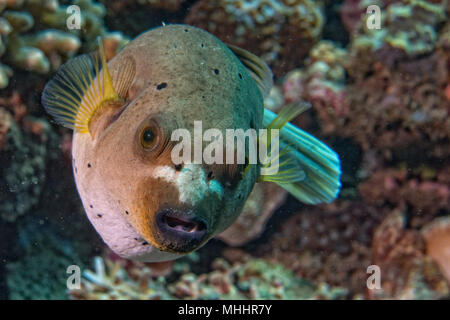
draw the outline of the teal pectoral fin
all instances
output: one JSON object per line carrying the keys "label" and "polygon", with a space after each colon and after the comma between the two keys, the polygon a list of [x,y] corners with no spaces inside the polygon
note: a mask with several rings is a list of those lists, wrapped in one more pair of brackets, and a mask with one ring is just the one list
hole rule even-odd
{"label": "teal pectoral fin", "polygon": [[[341,186],[340,179],[341,171],[339,158],[337,154],[322,142],[288,122],[305,109],[302,104],[292,104],[283,109],[278,116],[270,110],[265,109],[264,114],[264,126],[270,129],[280,129],[280,146],[282,157],[289,159],[280,162],[280,171],[273,176],[267,175],[261,176],[261,180],[274,182],[281,186],[302,202],[309,204],[328,203],[334,200],[337,196]],[[296,176],[297,180],[286,179],[282,176],[285,175],[282,163],[290,160],[291,165],[290,172],[290,176]],[[299,174],[295,174],[293,170],[297,170]],[[303,179],[297,178],[303,174]],[[297,169],[293,165],[295,162]]]}

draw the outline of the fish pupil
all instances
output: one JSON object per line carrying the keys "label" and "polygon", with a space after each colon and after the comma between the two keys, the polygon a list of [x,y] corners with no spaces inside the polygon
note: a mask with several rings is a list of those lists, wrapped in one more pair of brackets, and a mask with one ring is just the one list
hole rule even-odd
{"label": "fish pupil", "polygon": [[146,129],[143,135],[143,139],[145,143],[149,143],[153,142],[154,138],[155,138],[155,134],[154,133],[151,129],[147,129],[147,131]]}

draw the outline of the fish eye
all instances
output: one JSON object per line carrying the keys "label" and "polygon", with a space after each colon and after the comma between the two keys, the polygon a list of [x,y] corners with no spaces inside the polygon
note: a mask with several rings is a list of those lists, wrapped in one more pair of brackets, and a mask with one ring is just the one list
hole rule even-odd
{"label": "fish eye", "polygon": [[142,139],[145,144],[150,144],[154,141],[155,137],[154,131],[149,128],[144,131]]}
{"label": "fish eye", "polygon": [[158,141],[157,134],[157,130],[158,129],[153,126],[148,126],[143,129],[140,135],[140,142],[142,147],[146,149],[153,149],[157,143]]}

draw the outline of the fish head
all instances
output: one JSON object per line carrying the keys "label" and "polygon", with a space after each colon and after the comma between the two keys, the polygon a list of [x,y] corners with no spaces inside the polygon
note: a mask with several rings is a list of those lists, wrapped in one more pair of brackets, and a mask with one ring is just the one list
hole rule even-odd
{"label": "fish head", "polygon": [[[200,123],[203,133],[212,128],[221,133],[224,139],[227,129],[259,129],[262,122],[263,101],[257,86],[242,64],[226,46],[213,36],[199,29],[186,26],[166,26],[156,32],[144,34],[129,44],[110,64],[112,78],[125,58],[132,58],[136,64],[136,76],[125,103],[120,112],[108,126],[98,132],[95,138],[94,156],[103,186],[113,200],[118,203],[117,209],[147,242],[162,251],[183,254],[196,250],[210,239],[225,229],[237,218],[258,176],[258,165],[240,164],[208,164],[204,160],[194,161],[196,124]],[[178,129],[189,132],[192,144],[190,161],[174,162],[174,149],[178,143],[171,138]],[[201,149],[205,150],[209,142],[201,141]]]}

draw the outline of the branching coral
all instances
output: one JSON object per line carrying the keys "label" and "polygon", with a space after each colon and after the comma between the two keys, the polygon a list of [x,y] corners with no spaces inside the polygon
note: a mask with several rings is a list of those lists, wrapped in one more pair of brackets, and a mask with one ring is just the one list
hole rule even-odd
{"label": "branching coral", "polygon": [[[67,26],[67,21],[72,12],[67,5],[59,5],[58,0],[9,0],[0,11],[0,55],[3,60],[15,67],[34,72],[44,74],[56,69],[66,60],[81,50],[85,52],[93,51],[96,44],[96,38],[101,35],[108,44],[108,57],[112,57],[118,48],[124,45],[128,41],[119,33],[109,33],[105,28],[103,22],[105,10],[102,4],[87,0],[77,0],[72,3],[80,8],[80,28],[69,30]],[[12,69],[2,63],[0,70],[0,88],[5,88],[8,84],[8,78],[12,76]]]}
{"label": "branching coral", "polygon": [[164,287],[165,283],[164,277],[160,277],[156,280],[152,279],[151,269],[145,267],[135,271],[130,274],[122,267],[120,261],[104,260],[97,256],[94,261],[94,271],[88,270],[83,273],[83,279],[81,285],[81,289],[75,289],[70,291],[70,295],[72,299],[105,300],[103,299],[114,300],[136,299],[143,300],[157,300],[171,298]]}
{"label": "branching coral", "polygon": [[181,275],[179,279],[167,285],[163,277],[154,278],[149,267],[132,267],[124,268],[119,261],[113,262],[106,260],[106,267],[104,260],[98,256],[95,260],[95,272],[89,271],[84,272],[84,277],[81,290],[73,290],[69,293],[73,299],[207,299],[310,299],[315,298],[330,299],[343,297],[347,291],[339,288],[331,288],[325,284],[317,287],[297,277],[290,271],[277,264],[267,262],[261,259],[253,259],[247,256],[244,261],[231,264],[221,257],[212,262],[213,270],[209,273],[198,275],[188,271]]}
{"label": "branching coral", "polygon": [[285,71],[293,69],[308,54],[309,50],[321,34],[324,20],[320,1],[303,0],[287,1],[255,0],[249,1],[227,0],[202,0],[193,6],[185,22],[202,28],[209,31],[223,40],[247,49],[260,56],[271,65],[276,75],[282,75]]}

